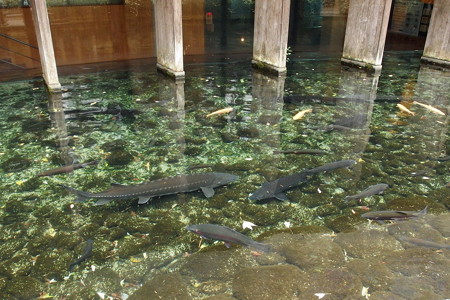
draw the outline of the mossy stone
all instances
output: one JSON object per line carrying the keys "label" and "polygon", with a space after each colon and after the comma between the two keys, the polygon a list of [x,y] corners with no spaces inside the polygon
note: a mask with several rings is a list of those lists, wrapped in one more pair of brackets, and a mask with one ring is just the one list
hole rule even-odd
{"label": "mossy stone", "polygon": [[115,140],[113,141],[107,142],[103,144],[100,148],[106,152],[108,152],[123,151],[126,147],[127,143],[125,141],[121,140]]}
{"label": "mossy stone", "polygon": [[135,158],[128,152],[123,150],[123,151],[118,150],[118,151],[111,152],[107,157],[106,160],[110,166],[121,166],[129,164]]}
{"label": "mossy stone", "polygon": [[238,140],[239,138],[238,136],[232,133],[228,132],[220,132],[220,134],[221,138],[224,143],[231,143]]}
{"label": "mossy stone", "polygon": [[121,286],[120,282],[121,280],[118,274],[109,268],[102,268],[88,273],[85,279],[86,285],[90,287],[96,291],[101,291],[111,293],[115,293],[121,291]]}
{"label": "mossy stone", "polygon": [[24,157],[17,155],[10,158],[3,162],[0,166],[3,170],[3,171],[7,173],[12,172],[17,172],[22,171],[30,167],[32,163],[33,162],[29,159]]}
{"label": "mossy stone", "polygon": [[185,225],[177,220],[170,218],[158,223],[154,225],[151,232],[152,240],[154,244],[171,244],[175,242],[177,238],[181,235],[184,230]]}
{"label": "mossy stone", "polygon": [[66,273],[70,264],[73,260],[72,256],[69,252],[64,250],[52,251],[47,250],[39,255],[36,260],[34,267],[31,274],[39,279],[44,280],[49,278],[53,278],[57,280],[62,280]]}
{"label": "mossy stone", "polygon": [[39,255],[44,252],[46,252],[48,248],[52,248],[51,247],[54,243],[53,239],[47,236],[46,236],[40,235],[42,236],[36,236],[38,237],[32,239],[28,242],[27,247],[28,250],[31,255]]}
{"label": "mossy stone", "polygon": [[187,300],[192,299],[188,292],[187,284],[184,281],[181,275],[177,273],[171,273],[167,274],[162,274],[155,277],[147,282],[140,288],[133,293],[127,300],[145,300],[149,299],[150,295],[157,295],[158,298],[163,299],[168,299]]}
{"label": "mossy stone", "polygon": [[129,257],[146,251],[147,248],[152,245],[152,242],[149,237],[139,237],[130,235],[130,236],[125,237],[119,244],[117,252],[118,256],[122,258],[127,258]]}
{"label": "mossy stone", "polygon": [[358,215],[345,215],[329,219],[326,219],[325,224],[331,229],[336,232],[347,232],[352,231],[354,230],[356,225],[366,221],[363,219]]}
{"label": "mossy stone", "polygon": [[26,241],[20,238],[15,238],[17,239],[12,239],[2,242],[0,249],[0,259],[1,261],[6,260],[10,258],[18,251],[23,248],[23,247],[26,243]]}
{"label": "mossy stone", "polygon": [[273,266],[263,266],[247,268],[237,273],[232,282],[233,295],[238,299],[259,300],[269,300],[273,299],[288,300],[298,298],[298,296],[304,288],[303,285],[307,285],[308,280],[306,274],[298,268],[291,265],[277,265]]}
{"label": "mossy stone", "polygon": [[24,192],[29,192],[33,191],[37,189],[41,186],[42,182],[43,179],[39,177],[34,177],[27,180],[20,185],[20,190]]}
{"label": "mossy stone", "polygon": [[18,299],[33,299],[39,297],[42,290],[43,286],[38,280],[32,277],[26,276],[21,276],[11,279],[13,280],[8,281],[5,290],[6,294],[8,294]]}
{"label": "mossy stone", "polygon": [[255,138],[259,137],[260,133],[258,129],[255,127],[241,127],[237,129],[237,134],[239,137],[250,138]]}
{"label": "mossy stone", "polygon": [[152,229],[154,225],[150,223],[148,219],[140,216],[130,216],[129,218],[123,219],[118,220],[118,224],[117,222],[118,227],[123,228],[127,232],[131,234],[134,233],[149,233]]}
{"label": "mossy stone", "polygon": [[8,200],[5,204],[3,208],[4,211],[10,214],[17,214],[26,213],[32,211],[32,208],[30,204],[19,201],[16,200],[18,199],[11,199],[13,200]]}
{"label": "mossy stone", "polygon": [[6,276],[11,279],[17,276],[27,276],[30,272],[33,265],[32,256],[25,254],[19,254],[8,260],[0,264],[0,273]]}
{"label": "mossy stone", "polygon": [[332,204],[324,204],[326,205],[322,205],[316,208],[316,211],[317,215],[322,217],[331,215],[335,215],[339,214],[340,211],[338,207],[337,207]]}

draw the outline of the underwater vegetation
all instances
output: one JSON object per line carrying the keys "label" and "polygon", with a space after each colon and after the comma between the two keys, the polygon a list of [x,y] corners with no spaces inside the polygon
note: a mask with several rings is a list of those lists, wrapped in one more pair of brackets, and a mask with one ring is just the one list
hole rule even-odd
{"label": "underwater vegetation", "polygon": [[[380,77],[341,67],[336,58],[290,60],[287,78],[273,78],[244,67],[242,62],[188,65],[185,82],[173,82],[152,71],[119,70],[62,77],[63,93],[49,96],[41,80],[1,83],[0,94],[3,104],[0,108],[0,293],[5,299],[60,298],[71,299],[145,299],[156,292],[166,299],[198,299],[213,296],[231,299],[291,299],[293,295],[310,295],[334,292],[334,300],[359,295],[367,286],[374,299],[397,295],[408,299],[449,295],[443,283],[449,278],[448,269],[437,279],[430,266],[448,266],[448,252],[436,253],[432,249],[408,243],[406,237],[449,245],[448,214],[450,200],[448,161],[450,143],[447,118],[450,96],[449,73],[419,65],[420,53],[387,53]],[[134,186],[183,174],[211,174],[232,173],[238,180],[214,188],[214,194],[203,186],[159,194],[138,204],[137,197],[95,205],[93,200],[78,202],[62,185],[94,194],[123,186]],[[269,243],[275,252],[261,255],[243,247],[226,248],[220,243],[205,239],[199,249],[199,238],[185,228],[194,224],[218,224],[240,232],[256,243]],[[252,202],[249,197],[265,184],[300,173],[305,170],[317,170],[308,180],[290,185],[281,201],[271,197]],[[419,211],[427,206],[429,213],[422,218],[391,225],[368,224],[362,215],[371,211]],[[328,170],[317,168],[341,160],[352,161],[351,166]],[[79,165],[87,162],[98,163],[64,172],[52,173],[56,168]],[[429,104],[446,115],[437,114],[413,101]],[[368,191],[362,197],[359,193],[380,183],[390,186]],[[252,230],[241,227],[244,220],[256,224]],[[429,265],[411,264],[412,260],[423,261],[426,256]],[[399,103],[415,114],[399,110]],[[309,111],[300,118],[293,119],[300,111]],[[407,289],[400,288],[408,280],[412,280]],[[300,286],[297,282],[311,282],[310,286]],[[269,281],[268,274],[282,280]],[[421,290],[424,282],[434,282]],[[49,176],[38,176],[51,169]]]}

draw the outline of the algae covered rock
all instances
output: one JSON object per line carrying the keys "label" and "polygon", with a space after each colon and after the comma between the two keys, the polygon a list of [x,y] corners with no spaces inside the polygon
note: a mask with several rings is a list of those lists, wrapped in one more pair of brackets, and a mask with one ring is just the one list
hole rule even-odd
{"label": "algae covered rock", "polygon": [[110,268],[102,268],[89,273],[88,274],[85,279],[85,282],[87,286],[92,288],[93,290],[106,292],[111,293],[117,292],[121,290],[121,287],[119,275]]}
{"label": "algae covered rock", "polygon": [[275,266],[263,266],[247,268],[236,274],[232,282],[233,296],[241,300],[271,300],[275,299],[280,300],[288,300],[297,299],[302,290],[307,283],[307,275],[297,267],[290,265],[277,265]]}
{"label": "algae covered rock", "polygon": [[396,239],[385,232],[376,230],[361,230],[348,233],[342,233],[336,236],[335,242],[345,249],[348,255],[352,257],[363,258],[367,258],[381,255],[385,253],[390,253],[404,249]]}
{"label": "algae covered rock", "polygon": [[[39,297],[41,291],[43,287],[41,283],[37,279],[27,276],[19,276],[21,277],[16,277],[11,280],[7,282],[5,289],[6,294],[10,295],[16,299],[33,299]],[[4,297],[7,299],[9,298]]]}
{"label": "algae covered rock", "polygon": [[233,275],[236,270],[256,264],[252,257],[248,254],[243,253],[236,250],[230,250],[226,251],[210,251],[197,253],[187,258],[185,263],[180,270],[181,274],[191,276],[200,281],[217,280],[227,280]]}
{"label": "algae covered rock", "polygon": [[170,274],[162,274],[155,277],[146,283],[129,297],[128,300],[143,300],[152,299],[153,296],[156,299],[168,299],[187,300],[192,299],[188,292],[187,286],[183,279],[181,275],[177,273],[172,273]]}
{"label": "algae covered rock", "polygon": [[280,250],[281,254],[285,257],[287,262],[295,265],[305,270],[313,268],[322,268],[342,265],[346,262],[342,248],[337,244],[332,241],[330,237],[313,235],[306,238],[293,241],[283,246]]}

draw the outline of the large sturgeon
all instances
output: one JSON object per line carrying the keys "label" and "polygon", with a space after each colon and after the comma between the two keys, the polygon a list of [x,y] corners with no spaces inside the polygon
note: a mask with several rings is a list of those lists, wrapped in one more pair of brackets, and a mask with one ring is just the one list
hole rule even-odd
{"label": "large sturgeon", "polygon": [[120,199],[126,199],[139,198],[138,204],[146,204],[152,197],[194,191],[201,189],[207,198],[212,197],[215,193],[214,188],[225,185],[238,179],[239,177],[233,174],[210,172],[212,173],[202,173],[176,176],[164,178],[135,185],[125,185],[113,184],[112,188],[98,193],[91,193],[77,190],[67,186],[61,185],[73,193],[77,195],[77,201],[83,201],[90,198],[97,199],[96,205],[103,205],[108,203],[113,200]]}

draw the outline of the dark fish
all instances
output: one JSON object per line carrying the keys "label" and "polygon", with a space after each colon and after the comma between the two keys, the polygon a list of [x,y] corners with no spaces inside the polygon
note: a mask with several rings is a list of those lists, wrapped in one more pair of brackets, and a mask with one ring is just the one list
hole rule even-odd
{"label": "dark fish", "polygon": [[305,170],[295,174],[282,177],[274,181],[265,183],[250,196],[249,199],[254,201],[256,200],[260,200],[272,198],[275,198],[282,201],[288,201],[287,196],[283,192],[300,184],[307,181],[308,170]]}
{"label": "dark fish", "polygon": [[88,258],[92,255],[93,245],[93,240],[90,239],[85,242],[87,243],[83,254],[83,255],[79,257],[76,261],[72,262],[69,266],[69,271],[72,271],[74,267],[82,262]]}
{"label": "dark fish", "polygon": [[330,171],[335,169],[344,167],[348,167],[356,163],[354,160],[343,160],[330,163],[328,163],[319,167],[314,168],[301,171],[301,172],[290,175],[283,177],[271,182],[266,182],[249,197],[250,200],[260,200],[272,198],[275,198],[282,201],[288,201],[287,196],[283,192],[300,184],[307,181],[307,177],[314,174],[321,172]]}
{"label": "dark fish", "polygon": [[389,185],[382,183],[380,184],[372,185],[360,193],[354,195],[348,196],[345,197],[345,200],[360,199],[372,196],[373,195],[381,193],[386,189],[390,186]]}
{"label": "dark fish", "polygon": [[89,161],[91,162],[87,162],[78,164],[74,164],[66,166],[64,166],[48,170],[41,173],[36,176],[50,176],[58,174],[74,172],[73,171],[77,169],[83,168],[90,165],[94,165],[98,164],[98,161]]}
{"label": "dark fish", "polygon": [[113,200],[139,198],[138,204],[146,204],[152,197],[195,191],[201,189],[207,198],[212,197],[215,193],[214,188],[225,185],[238,179],[239,177],[231,174],[223,173],[200,173],[196,174],[182,175],[164,178],[135,185],[122,185],[114,184],[113,187],[105,191],[97,193],[91,193],[77,190],[67,186],[61,185],[78,196],[76,201],[83,201],[90,198],[98,199],[95,205],[103,205]]}
{"label": "dark fish", "polygon": [[427,208],[426,206],[423,210],[419,211],[394,211],[396,210],[390,211],[379,211],[369,212],[361,215],[361,217],[363,217],[372,220],[382,220],[380,221],[389,220],[401,220],[406,219],[417,218],[427,213]]}
{"label": "dark fish", "polygon": [[186,229],[194,233],[199,235],[203,238],[208,239],[224,241],[226,246],[229,248],[231,246],[230,243],[234,243],[257,250],[264,252],[269,252],[271,249],[271,245],[257,242],[242,234],[228,227],[219,225],[211,224],[198,224],[196,225],[191,225],[186,227]]}
{"label": "dark fish", "polygon": [[440,249],[450,249],[450,245],[438,243],[430,241],[417,238],[407,237],[400,237],[399,239],[406,242],[419,246],[431,248]]}
{"label": "dark fish", "polygon": [[322,150],[314,149],[300,149],[296,150],[277,150],[273,151],[273,154],[326,154],[326,151]]}
{"label": "dark fish", "polygon": [[349,167],[355,164],[357,162],[353,160],[339,160],[341,161],[337,161],[330,163],[328,163],[318,167],[311,169],[305,171],[309,175],[315,174],[317,173],[331,171],[340,168]]}

